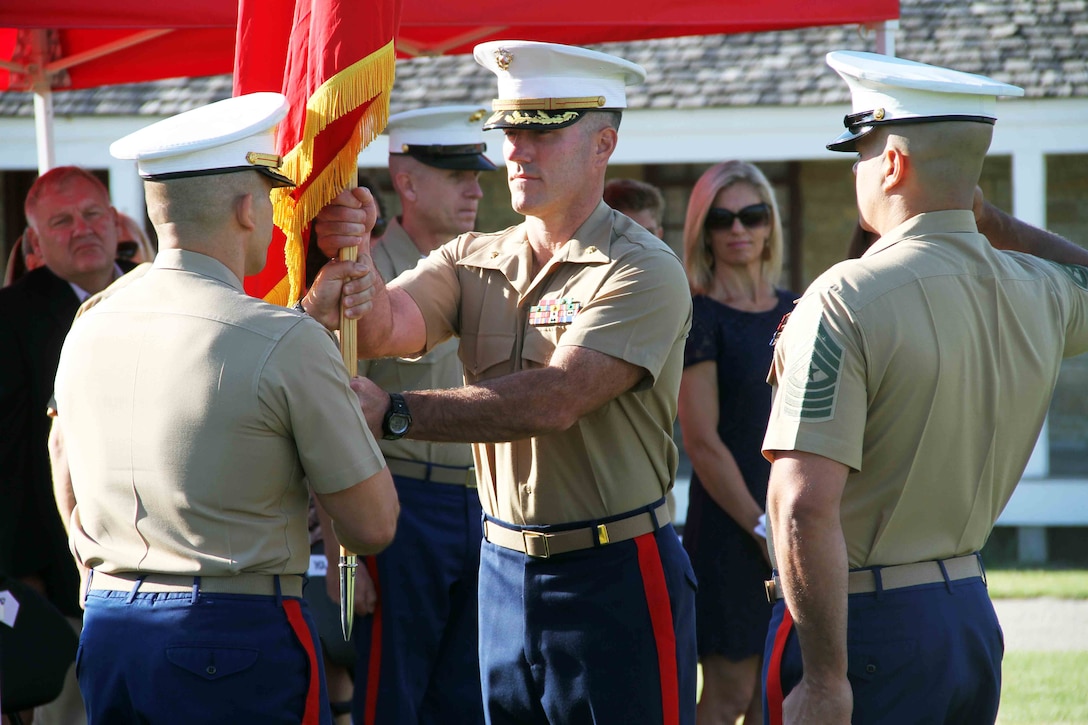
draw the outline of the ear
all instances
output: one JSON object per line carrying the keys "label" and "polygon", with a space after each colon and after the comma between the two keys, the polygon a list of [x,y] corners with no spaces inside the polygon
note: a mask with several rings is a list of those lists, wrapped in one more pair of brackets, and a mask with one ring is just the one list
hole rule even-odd
{"label": "ear", "polygon": [[598,131],[596,137],[596,145],[595,152],[599,158],[603,159],[604,163],[606,164],[615,150],[618,140],[618,135],[616,129],[606,126]]}
{"label": "ear", "polygon": [[28,226],[24,238],[24,244],[29,244],[30,248],[29,250],[38,257],[42,257],[40,242],[34,229]]}
{"label": "ear", "polygon": [[254,197],[250,192],[236,197],[234,204],[234,209],[235,219],[242,228],[248,231],[254,231],[257,226],[254,213]]}
{"label": "ear", "polygon": [[893,145],[889,145],[884,151],[882,157],[882,165],[883,177],[882,188],[886,191],[890,191],[906,182],[910,164],[909,156],[901,149]]}
{"label": "ear", "polygon": [[393,179],[394,188],[401,197],[414,203],[418,201],[418,193],[414,185],[414,180],[412,175],[406,171],[402,171],[397,173]]}

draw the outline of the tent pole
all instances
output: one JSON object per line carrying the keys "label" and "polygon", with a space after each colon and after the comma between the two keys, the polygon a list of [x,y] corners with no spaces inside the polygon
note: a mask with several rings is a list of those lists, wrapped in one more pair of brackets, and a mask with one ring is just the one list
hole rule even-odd
{"label": "tent pole", "polygon": [[885,21],[877,25],[876,34],[876,52],[891,56],[896,56],[895,41],[895,35],[899,25],[899,19],[894,19]]}
{"label": "tent pole", "polygon": [[30,51],[30,63],[27,68],[29,85],[34,95],[34,110],[39,174],[43,174],[55,165],[54,121],[52,92],[49,75],[46,68],[49,52],[49,42],[47,31],[42,29],[36,29],[29,32],[31,46]]}
{"label": "tent pole", "polygon": [[39,175],[43,174],[55,166],[54,117],[52,91],[46,87],[34,91],[34,109],[37,144],[37,154]]}

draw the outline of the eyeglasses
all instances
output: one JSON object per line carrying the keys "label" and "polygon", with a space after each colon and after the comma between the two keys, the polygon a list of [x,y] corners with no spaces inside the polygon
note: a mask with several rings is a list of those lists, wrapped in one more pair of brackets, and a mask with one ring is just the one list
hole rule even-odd
{"label": "eyeglasses", "polygon": [[704,224],[706,230],[722,230],[732,228],[735,220],[739,219],[742,225],[749,229],[765,225],[770,221],[770,207],[765,203],[758,203],[743,208],[736,212],[725,208],[713,207],[708,210]]}
{"label": "eyeglasses", "polygon": [[133,241],[122,241],[118,243],[115,256],[119,259],[130,261],[135,257],[139,250],[139,246],[137,242]]}

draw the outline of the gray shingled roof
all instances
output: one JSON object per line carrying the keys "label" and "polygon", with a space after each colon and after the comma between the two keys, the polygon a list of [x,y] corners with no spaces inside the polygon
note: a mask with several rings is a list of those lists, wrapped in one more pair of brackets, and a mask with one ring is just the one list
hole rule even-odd
{"label": "gray shingled roof", "polygon": [[[644,65],[649,75],[647,83],[629,90],[628,101],[631,108],[694,108],[764,105],[822,105],[849,101],[845,85],[824,65],[823,54],[832,49],[873,50],[874,39],[854,25],[761,33],[690,37],[600,45],[595,47]],[[1088,0],[981,0],[970,2],[948,2],[940,0],[901,0],[900,27],[896,34],[896,53],[900,56],[988,76],[1024,87],[1029,98],[1088,98]],[[229,75],[55,93],[54,107],[56,115],[169,115],[231,95]],[[399,61],[391,109],[392,113],[429,105],[487,102],[494,95],[494,79],[465,55]],[[31,116],[33,111],[29,93],[1,93],[0,116]]]}

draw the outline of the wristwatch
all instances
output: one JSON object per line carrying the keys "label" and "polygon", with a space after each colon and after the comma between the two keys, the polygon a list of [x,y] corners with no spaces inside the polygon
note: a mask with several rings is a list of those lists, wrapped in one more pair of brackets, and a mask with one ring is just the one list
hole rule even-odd
{"label": "wristwatch", "polygon": [[399,393],[390,393],[390,408],[385,414],[382,425],[383,438],[387,440],[397,440],[403,437],[408,431],[412,422],[412,418],[403,395]]}

